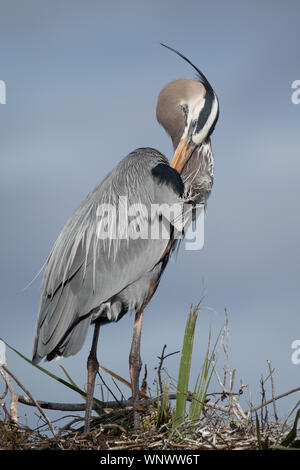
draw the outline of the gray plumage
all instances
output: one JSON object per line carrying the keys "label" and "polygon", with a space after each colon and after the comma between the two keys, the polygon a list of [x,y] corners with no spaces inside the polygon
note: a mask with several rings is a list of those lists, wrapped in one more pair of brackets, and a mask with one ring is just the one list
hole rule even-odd
{"label": "gray plumage", "polygon": [[158,177],[153,176],[152,170],[161,165],[167,166],[169,171],[174,173],[174,180],[179,189],[182,183],[176,171],[170,168],[168,160],[160,153],[153,148],[136,149],[119,163],[87,196],[65,225],[53,248],[48,260],[45,273],[38,319],[36,327],[33,356],[35,364],[47,355],[49,360],[57,354],[65,356],[73,355],[81,349],[91,322],[97,319],[102,323],[118,320],[126,311],[140,308],[148,293],[151,285],[160,275],[163,265],[161,258],[169,243],[167,239],[124,239],[102,240],[97,237],[97,226],[100,222],[97,212],[98,207],[104,204],[110,204],[119,209],[120,196],[128,196],[128,205],[141,204],[148,208],[153,204],[171,204],[180,202],[180,191],[173,185],[160,182]]}
{"label": "gray plumage", "polygon": [[205,206],[210,195],[214,180],[214,158],[209,138],[206,143],[197,148],[189,160],[188,160],[181,173],[181,177],[184,184],[184,198],[188,200],[192,199],[197,204],[202,204]]}
{"label": "gray plumage", "polygon": [[184,196],[171,185],[154,177],[152,170],[159,165],[168,166],[169,170],[175,173],[169,166],[168,160],[156,150],[147,148],[135,150],[119,163],[87,196],[65,225],[55,244],[47,262],[35,335],[33,354],[33,362],[37,363],[45,356],[50,360],[57,355],[69,356],[78,353],[84,342],[91,322],[99,320],[101,324],[119,320],[126,312],[139,309],[147,296],[151,285],[159,279],[165,263],[161,258],[169,243],[169,239],[103,240],[97,238],[97,226],[100,222],[96,211],[101,204],[110,204],[119,209],[120,196],[128,197],[128,204],[142,204],[148,208],[152,204],[173,204],[193,199],[198,203],[205,203],[209,195],[213,181],[213,158],[209,142],[195,152],[184,169],[182,176],[184,184]]}

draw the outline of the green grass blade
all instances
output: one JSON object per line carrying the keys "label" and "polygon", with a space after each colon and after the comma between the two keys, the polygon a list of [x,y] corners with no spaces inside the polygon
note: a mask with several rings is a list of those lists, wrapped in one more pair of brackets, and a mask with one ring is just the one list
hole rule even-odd
{"label": "green grass blade", "polygon": [[63,365],[58,362],[57,363],[57,364],[62,370],[65,375],[68,379],[70,384],[74,386],[75,388],[80,389],[78,386],[73,380],[70,376],[69,374]]}
{"label": "green grass blade", "polygon": [[205,356],[202,367],[201,366],[201,371],[198,375],[194,390],[193,398],[189,411],[189,419],[194,421],[200,418],[203,407],[203,403],[205,399],[210,382],[214,371],[215,351],[220,338],[221,332],[219,334],[213,348],[210,353],[211,335],[211,330],[209,333],[208,343]]}
{"label": "green grass blade", "polygon": [[203,393],[207,379],[209,368],[209,352],[210,348],[211,332],[209,334],[208,345],[206,351],[205,358],[202,366],[201,371],[198,375],[197,380],[195,385],[194,394],[195,399],[193,399],[189,410],[189,419],[194,420],[200,417],[201,411],[203,406],[202,401],[204,398]]}
{"label": "green grass blade", "polygon": [[[1,339],[9,349],[13,351],[23,359],[33,366],[49,376],[62,384],[67,387],[78,393],[85,399],[86,399],[86,393],[81,389],[75,385],[71,383],[69,383],[63,379],[50,372],[42,367],[36,364],[33,364],[31,360],[25,356],[16,349],[7,343],[4,339],[0,337],[0,341]],[[96,399],[93,399],[100,405],[98,406],[103,406],[102,402]]]}
{"label": "green grass blade", "polygon": [[6,345],[7,347],[13,351],[23,359],[33,366],[57,381],[70,388],[74,391],[75,391],[84,397],[86,397],[86,395],[84,391],[71,384],[67,382],[63,379],[50,372],[39,365],[35,364],[33,364],[31,360],[25,356],[16,349],[10,345],[4,340],[0,338]]}
{"label": "green grass blade", "polygon": [[297,428],[298,422],[300,418],[300,409],[299,409],[296,414],[296,415],[293,426],[291,430],[285,438],[281,443],[281,446],[288,447],[294,442],[297,436]]}
{"label": "green grass blade", "polygon": [[177,387],[177,393],[176,404],[175,417],[173,425],[176,426],[184,420],[185,414],[187,397],[192,353],[193,349],[194,337],[195,328],[198,314],[199,303],[196,307],[191,306],[190,312],[187,320],[184,337],[181,355],[180,364]]}

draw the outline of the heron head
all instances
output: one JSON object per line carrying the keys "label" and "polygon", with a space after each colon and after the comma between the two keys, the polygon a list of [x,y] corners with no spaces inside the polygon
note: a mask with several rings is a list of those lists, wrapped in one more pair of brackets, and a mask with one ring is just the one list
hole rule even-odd
{"label": "heron head", "polygon": [[172,167],[180,173],[192,154],[194,150],[208,140],[213,131],[217,121],[219,113],[218,99],[212,87],[204,75],[185,57],[177,51],[165,45],[193,66],[197,73],[197,79],[180,79],[167,84],[159,94],[156,113],[158,122],[161,124],[172,139],[175,153],[172,163]]}

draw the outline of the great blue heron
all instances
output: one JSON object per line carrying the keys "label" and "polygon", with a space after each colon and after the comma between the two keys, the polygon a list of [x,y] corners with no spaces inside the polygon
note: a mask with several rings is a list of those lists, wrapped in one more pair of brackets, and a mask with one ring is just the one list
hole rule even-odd
{"label": "great blue heron", "polygon": [[[120,320],[127,311],[135,311],[134,331],[129,359],[129,365],[133,402],[139,398],[139,378],[141,366],[140,345],[143,311],[157,288],[159,281],[177,241],[174,235],[174,222],[168,238],[128,236],[130,222],[128,217],[115,217],[104,222],[103,206],[120,209],[127,197],[128,206],[136,205],[140,208],[163,204],[183,204],[187,201],[205,206],[213,184],[214,159],[211,148],[210,137],[218,118],[218,99],[206,77],[184,55],[165,45],[186,61],[197,71],[197,79],[179,79],[167,84],[159,94],[157,106],[157,120],[171,137],[175,153],[171,167],[165,155],[152,148],[139,148],[129,154],[90,192],[67,222],[54,245],[46,265],[33,350],[33,362],[38,363],[44,356],[49,361],[58,356],[68,356],[76,354],[82,347],[90,325],[95,324],[92,345],[87,363],[88,376],[85,421],[85,432],[89,431],[89,419],[92,406],[95,378],[99,366],[96,353],[100,325]],[[140,209],[138,224],[135,220],[135,236],[141,229],[141,225],[149,222],[149,216]],[[99,226],[111,235],[117,227],[117,236],[100,237]],[[155,216],[161,219],[162,213]]]}

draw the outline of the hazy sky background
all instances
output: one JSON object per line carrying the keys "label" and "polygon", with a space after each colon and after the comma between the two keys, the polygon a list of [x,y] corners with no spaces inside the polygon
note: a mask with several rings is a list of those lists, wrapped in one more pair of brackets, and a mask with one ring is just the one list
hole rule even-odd
{"label": "hazy sky background", "polygon": [[[182,51],[207,75],[220,99],[220,116],[212,141],[216,164],[214,186],[205,221],[205,245],[202,251],[180,251],[178,257],[169,263],[158,290],[145,312],[142,339],[142,360],[148,365],[149,385],[153,382],[157,357],[166,343],[168,353],[180,349],[189,305],[198,302],[205,284],[206,294],[198,322],[191,385],[202,363],[210,325],[215,338],[224,323],[224,308],[228,308],[230,335],[230,367],[236,370],[237,388],[241,379],[250,385],[255,403],[260,403],[260,374],[266,375],[268,358],[275,369],[275,387],[278,394],[300,385],[300,366],[291,363],[291,342],[300,338],[299,303],[299,246],[300,106],[291,103],[292,81],[300,79],[299,34],[300,3],[296,1],[177,1],[136,1],[0,0],[0,78],[7,84],[7,105],[0,105],[0,168],[1,240],[0,291],[1,309],[0,336],[30,357],[41,286],[41,275],[28,289],[23,290],[41,268],[66,220],[91,188],[122,158],[137,147],[152,146],[172,158],[172,143],[155,119],[156,99],[161,88],[172,79],[195,76],[193,70],[176,56],[159,45],[163,42]],[[128,357],[132,334],[133,316],[126,315],[118,324],[108,325],[101,330],[98,351],[100,363],[128,379]],[[12,352],[8,352],[9,367],[37,399],[53,401],[80,401],[77,395],[42,375]],[[84,347],[75,357],[61,361],[79,385],[86,384],[86,361],[91,342],[91,331]],[[300,399],[299,394],[278,402],[281,415]],[[171,376],[177,377],[179,356],[173,356],[165,364]],[[20,405],[20,415],[34,425],[37,421],[32,409]],[[61,373],[55,362],[45,365],[50,370]],[[222,373],[223,356],[217,365]],[[61,415],[49,411],[50,418]]]}

